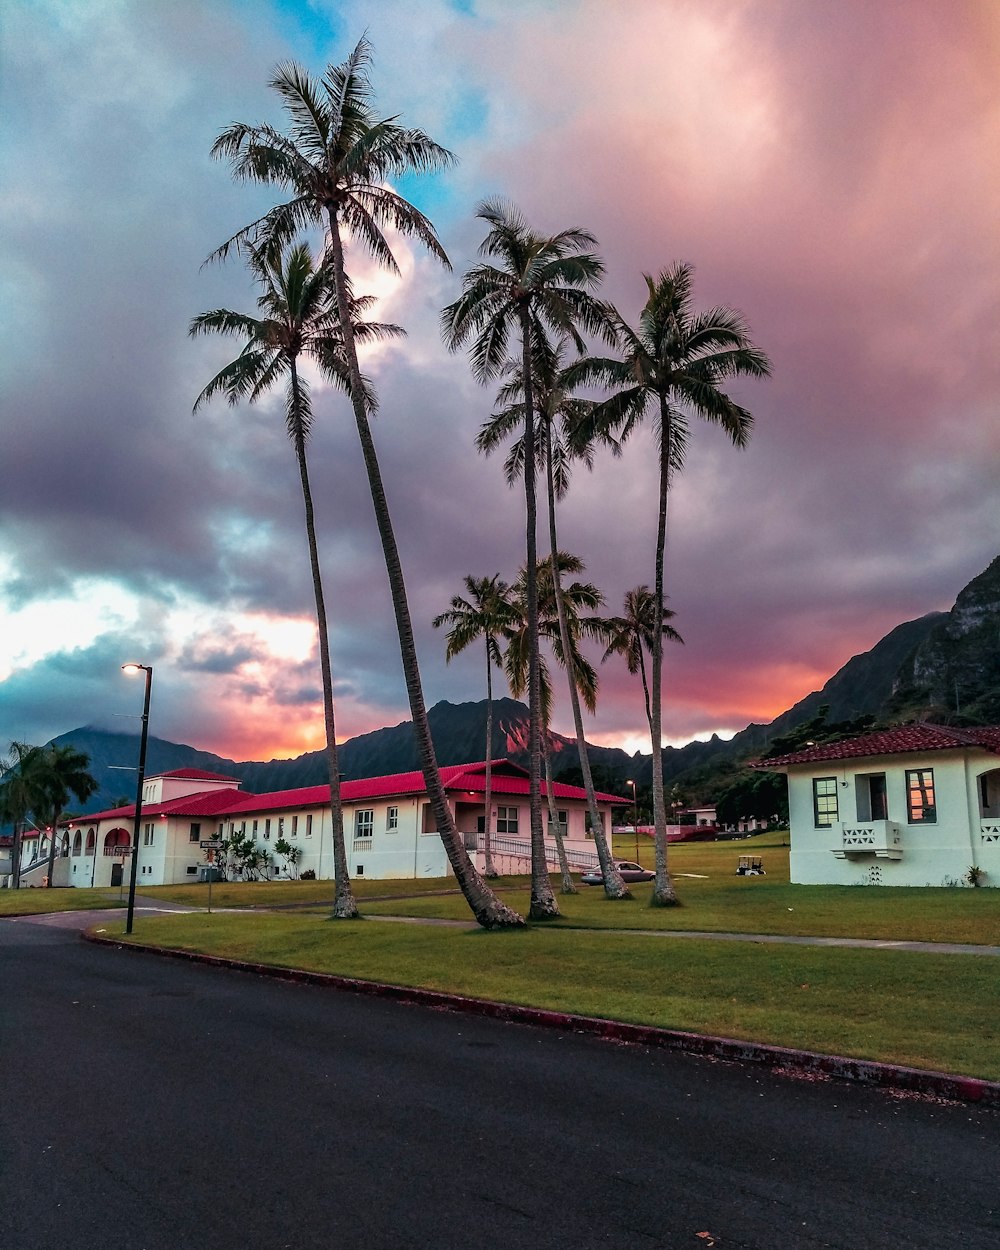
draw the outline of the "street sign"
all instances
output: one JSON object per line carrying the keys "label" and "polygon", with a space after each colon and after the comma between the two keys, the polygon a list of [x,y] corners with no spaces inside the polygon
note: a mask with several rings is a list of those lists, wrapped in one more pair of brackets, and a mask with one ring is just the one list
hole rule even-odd
{"label": "street sign", "polygon": [[124,845],[118,845],[112,848],[112,853],[113,857],[128,857],[131,853],[131,847]]}
{"label": "street sign", "polygon": [[224,843],[222,839],[200,840],[200,848],[204,850],[218,850],[223,848]]}

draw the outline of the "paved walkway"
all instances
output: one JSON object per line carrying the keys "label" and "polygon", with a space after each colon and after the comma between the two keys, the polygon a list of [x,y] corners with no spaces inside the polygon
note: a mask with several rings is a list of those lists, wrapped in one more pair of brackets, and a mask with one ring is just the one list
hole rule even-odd
{"label": "paved walkway", "polygon": [[[1000,946],[974,944],[925,942],[921,941],[706,931],[616,928],[599,930],[613,937],[616,933],[664,939],[687,939],[809,946],[858,948],[952,955],[1000,956]],[[88,928],[104,919],[112,923],[125,919],[125,908],[103,910],[57,912],[6,918],[12,920],[66,928]],[[400,923],[470,930],[479,928],[476,921],[380,914],[368,914],[365,920],[389,923]],[[170,912],[199,912],[207,909],[136,895],[136,916]],[[560,925],[563,930],[582,931],[575,926]],[[253,908],[258,913],[273,909]],[[230,911],[243,909],[222,908],[215,910]]]}
{"label": "paved walkway", "polygon": [[[760,934],[731,932],[635,929],[623,928],[593,929],[561,924],[557,929],[605,933],[609,935],[624,934],[657,938],[671,938],[837,947],[849,947],[912,951],[936,954],[963,954],[1000,956],[1000,947],[975,944],[938,943],[898,940],[862,939],[835,937]],[[479,927],[475,921],[456,920],[376,914],[366,916],[367,920],[398,923],[410,923],[468,929],[475,929]]]}

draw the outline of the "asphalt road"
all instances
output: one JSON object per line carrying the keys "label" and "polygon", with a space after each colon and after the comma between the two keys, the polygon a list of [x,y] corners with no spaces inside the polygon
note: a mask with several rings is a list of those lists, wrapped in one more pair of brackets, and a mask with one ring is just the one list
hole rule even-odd
{"label": "asphalt road", "polygon": [[672,1250],[697,1247],[868,1250],[995,1250],[1000,1244],[1000,1113],[827,1081],[792,1079],[754,1069],[458,1015],[84,944],[73,929],[23,920],[0,922],[0,1242],[4,1250],[280,1250],[291,1248],[462,1250]]}

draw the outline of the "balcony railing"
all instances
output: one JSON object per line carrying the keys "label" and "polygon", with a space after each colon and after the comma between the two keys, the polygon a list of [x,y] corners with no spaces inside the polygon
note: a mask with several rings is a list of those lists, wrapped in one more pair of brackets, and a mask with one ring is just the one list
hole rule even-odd
{"label": "balcony railing", "polygon": [[838,859],[873,853],[878,858],[898,860],[903,856],[902,831],[899,825],[889,819],[863,822],[843,823],[840,827],[840,845],[833,848],[833,853]]}
{"label": "balcony railing", "polygon": [[981,841],[985,844],[989,844],[993,843],[1000,844],[1000,820],[996,819],[981,821],[980,830]]}

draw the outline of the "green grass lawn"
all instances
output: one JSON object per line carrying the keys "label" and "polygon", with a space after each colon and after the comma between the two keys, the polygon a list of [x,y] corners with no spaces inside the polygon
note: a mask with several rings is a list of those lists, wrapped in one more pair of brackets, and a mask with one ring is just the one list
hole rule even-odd
{"label": "green grass lawn", "polygon": [[292,966],[618,1020],[752,1040],[1000,1080],[1000,1008],[996,992],[998,965],[994,958],[703,941],[670,942],[638,935],[537,926],[523,932],[495,933],[370,922],[335,922],[309,914],[221,913],[137,918],[134,940],[282,966]]}
{"label": "green grass lawn", "polygon": [[117,888],[112,897],[110,891],[103,889],[77,888],[58,888],[48,889],[36,887],[15,890],[9,889],[0,890],[0,917],[5,916],[40,914],[72,910],[86,910],[119,907]]}

